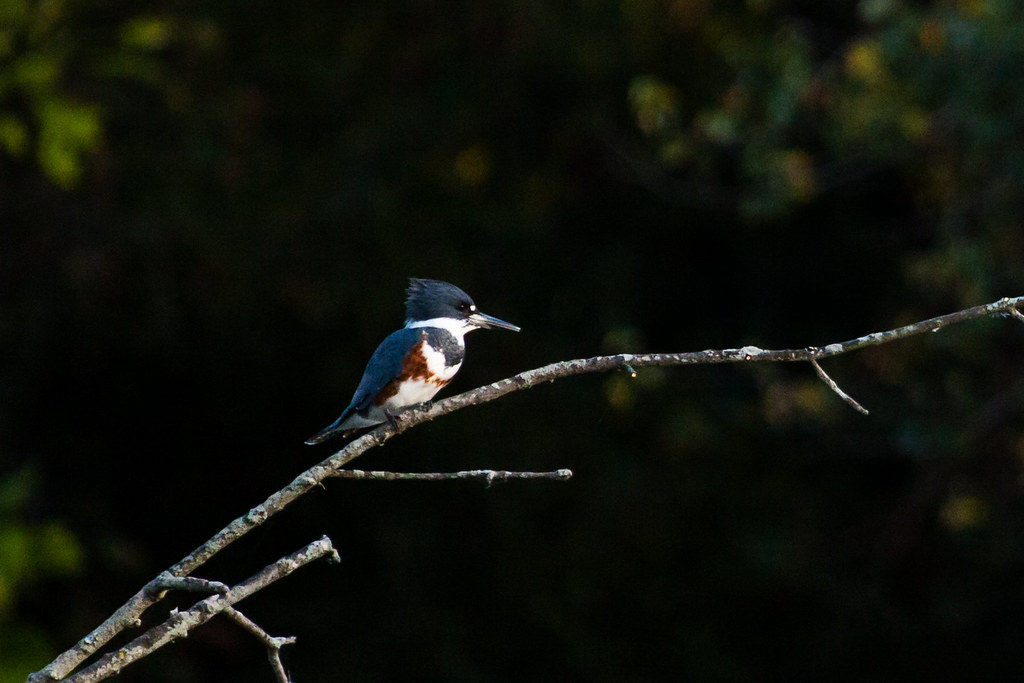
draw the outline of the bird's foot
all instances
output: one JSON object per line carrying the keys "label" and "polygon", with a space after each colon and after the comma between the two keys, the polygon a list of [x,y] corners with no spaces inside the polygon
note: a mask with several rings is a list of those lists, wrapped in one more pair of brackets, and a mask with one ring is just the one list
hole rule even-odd
{"label": "bird's foot", "polygon": [[385,418],[388,424],[397,429],[402,421],[404,416],[427,411],[432,407],[433,403],[430,399],[420,403],[407,406],[400,408],[395,411],[386,408],[383,412]]}
{"label": "bird's foot", "polygon": [[387,422],[393,429],[397,429],[399,425],[398,418],[402,411],[401,409],[396,413],[387,408],[385,408],[383,412],[385,418]]}

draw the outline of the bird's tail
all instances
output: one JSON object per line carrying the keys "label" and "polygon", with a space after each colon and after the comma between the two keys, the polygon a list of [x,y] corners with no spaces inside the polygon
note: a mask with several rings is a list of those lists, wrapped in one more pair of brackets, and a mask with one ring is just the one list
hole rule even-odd
{"label": "bird's tail", "polygon": [[338,419],[329,426],[303,442],[307,445],[317,445],[327,440],[340,433],[343,434],[351,429],[343,426],[343,422],[348,418],[349,412],[347,409]]}

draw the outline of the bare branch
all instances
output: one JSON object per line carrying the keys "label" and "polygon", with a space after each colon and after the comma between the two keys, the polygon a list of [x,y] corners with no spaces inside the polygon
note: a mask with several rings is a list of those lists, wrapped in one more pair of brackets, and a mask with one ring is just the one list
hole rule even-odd
{"label": "bare branch", "polygon": [[568,469],[562,469],[546,472],[518,472],[495,470],[473,470],[443,473],[404,473],[385,471],[372,471],[341,469],[335,471],[332,476],[340,478],[360,480],[399,481],[425,481],[464,480],[477,479],[482,480],[489,486],[493,484],[513,480],[535,480],[539,479],[559,481],[565,481],[571,478],[573,473]]}
{"label": "bare branch", "polygon": [[254,622],[233,607],[227,606],[222,612],[251,633],[266,646],[269,661],[278,683],[292,683],[286,671],[280,658],[280,650],[283,645],[294,644],[296,640],[295,636],[285,637],[272,637]]}
{"label": "bare branch", "polygon": [[282,578],[310,562],[323,558],[338,559],[337,553],[328,537],[324,536],[296,552],[276,561],[248,579],[232,587],[227,594],[211,596],[197,603],[186,611],[173,611],[168,619],[147,631],[124,646],[102,656],[94,663],[67,679],[74,683],[94,683],[116,674],[127,665],[150,654],[161,647],[179,638],[187,636],[191,630],[204,623],[227,608]]}
{"label": "bare branch", "polygon": [[870,412],[854,399],[842,390],[837,384],[824,370],[816,360],[812,358],[810,362],[815,370],[819,378],[837,394],[841,398],[857,411],[864,415],[868,415]]}
{"label": "bare branch", "polygon": [[[1024,304],[1024,297],[1007,298],[890,330],[874,333],[843,342],[800,349],[767,350],[752,346],[742,348],[680,353],[648,354],[622,354],[564,361],[520,373],[512,377],[436,402],[424,410],[408,410],[398,415],[393,424],[387,423],[348,443],[345,447],[298,476],[289,484],[231,523],[168,570],[172,576],[186,576],[233,542],[282,510],[304,493],[317,486],[360,455],[412,427],[466,407],[493,401],[507,394],[570,376],[622,370],[633,373],[641,367],[751,362],[810,362],[872,346],[888,343],[970,320],[997,315],[1024,318],[1018,308]],[[144,587],[93,631],[39,672],[29,676],[29,683],[37,683],[62,679],[121,631],[137,623],[143,612],[155,603],[158,595]]]}

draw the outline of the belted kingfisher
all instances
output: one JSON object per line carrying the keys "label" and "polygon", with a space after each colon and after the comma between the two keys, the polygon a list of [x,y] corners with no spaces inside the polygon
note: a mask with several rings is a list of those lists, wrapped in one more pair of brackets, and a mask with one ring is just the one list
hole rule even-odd
{"label": "belted kingfisher", "polygon": [[405,326],[384,339],[372,355],[349,405],[335,422],[305,442],[310,445],[318,444],[337,434],[383,423],[389,420],[403,408],[428,401],[455,376],[462,364],[465,353],[464,334],[478,328],[501,328],[519,332],[519,327],[480,312],[471,298],[460,288],[443,281],[412,278],[407,291]]}

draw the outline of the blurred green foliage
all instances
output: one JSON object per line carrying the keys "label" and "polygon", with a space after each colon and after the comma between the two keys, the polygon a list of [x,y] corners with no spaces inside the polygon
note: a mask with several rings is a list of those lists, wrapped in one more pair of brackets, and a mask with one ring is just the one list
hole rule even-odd
{"label": "blurred green foliage", "polygon": [[[636,75],[629,91],[637,125],[652,144],[659,163],[685,177],[688,184],[699,180],[715,187],[733,184],[742,212],[760,222],[805,203],[881,165],[901,168],[919,212],[939,228],[944,245],[913,262],[910,273],[925,290],[940,288],[965,305],[1019,282],[1016,257],[1007,255],[1018,248],[1015,209],[1021,205],[1024,167],[1020,122],[1024,116],[1024,89],[1014,87],[1024,60],[1024,6],[1010,1],[907,3],[894,0],[865,0],[854,5],[861,31],[851,31],[841,40],[814,40],[814,30],[800,14],[778,21],[787,3],[747,3],[743,11],[721,11],[728,3],[682,0],[666,4],[666,20],[704,53],[699,60],[726,66],[711,78],[712,98],[684,105],[680,93],[694,89],[688,80],[667,81],[648,75]],[[1015,241],[986,248],[970,243],[976,229]],[[831,3],[818,9],[823,15],[843,5]],[[709,88],[707,72],[691,75]]]}
{"label": "blurred green foliage", "polygon": [[33,497],[38,495],[38,476],[32,467],[26,466],[0,479],[0,640],[3,644],[0,654],[0,681],[22,681],[28,671],[54,650],[39,620],[17,618],[18,597],[28,593],[38,584],[59,578],[65,581],[81,571],[83,560],[81,547],[74,535],[65,525],[54,521],[34,522],[26,520],[26,511]]}
{"label": "blurred green foliage", "polygon": [[74,186],[82,174],[83,157],[97,149],[100,131],[100,117],[96,106],[78,102],[65,85],[66,73],[78,57],[68,24],[72,12],[68,3],[55,1],[5,0],[0,6],[0,150],[17,160],[32,155],[43,171],[52,181],[65,188]]}
{"label": "blurred green foliage", "polygon": [[[14,680],[77,640],[157,573],[323,455],[300,444],[341,410],[376,342],[399,324],[406,277],[443,277],[465,287],[485,310],[524,327],[521,335],[476,334],[453,392],[556,360],[611,352],[824,344],[1023,292],[1024,8],[1008,0],[677,0],[425,3],[0,1],[0,453],[3,476],[0,537],[0,667]],[[418,429],[371,456],[373,469],[574,468],[574,482],[556,486],[332,485],[205,567],[202,576],[233,581],[326,532],[342,550],[341,568],[310,568],[243,607],[270,632],[299,636],[288,661],[297,679],[414,680],[931,680],[953,676],[1004,679],[1017,673],[1024,611],[1018,538],[1024,533],[1024,391],[1018,322],[993,319],[835,359],[826,370],[873,413],[859,417],[802,366],[698,367],[559,382]],[[270,677],[257,643],[218,620],[120,677],[129,681],[255,680]]]}

